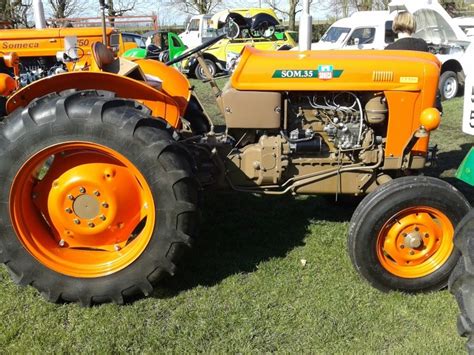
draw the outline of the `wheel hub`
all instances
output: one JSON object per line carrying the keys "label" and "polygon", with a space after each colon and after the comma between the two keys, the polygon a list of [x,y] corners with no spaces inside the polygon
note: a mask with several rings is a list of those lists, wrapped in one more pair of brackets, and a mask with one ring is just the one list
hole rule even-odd
{"label": "wheel hub", "polygon": [[84,194],[79,196],[74,200],[73,204],[73,208],[75,215],[81,219],[94,219],[98,216],[100,209],[100,204],[96,197],[90,195]]}
{"label": "wheel hub", "polygon": [[418,231],[413,231],[405,236],[404,241],[405,246],[409,248],[420,248],[423,242],[421,233]]}

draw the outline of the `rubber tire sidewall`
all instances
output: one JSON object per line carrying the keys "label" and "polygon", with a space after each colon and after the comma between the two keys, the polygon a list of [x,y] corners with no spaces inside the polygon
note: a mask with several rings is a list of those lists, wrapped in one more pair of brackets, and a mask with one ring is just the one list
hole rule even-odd
{"label": "rubber tire sidewall", "polygon": [[379,233],[387,221],[397,213],[407,208],[419,206],[433,207],[439,210],[447,216],[455,227],[468,211],[469,205],[462,195],[450,185],[440,180],[434,184],[430,183],[437,179],[425,177],[404,177],[392,181],[382,186],[377,190],[367,196],[357,208],[351,220],[349,233],[348,244],[349,253],[353,264],[357,271],[373,286],[381,291],[399,290],[409,292],[431,291],[440,289],[446,286],[449,276],[459,257],[459,253],[455,248],[445,264],[429,275],[417,278],[401,278],[387,271],[381,264],[377,255],[377,240]]}

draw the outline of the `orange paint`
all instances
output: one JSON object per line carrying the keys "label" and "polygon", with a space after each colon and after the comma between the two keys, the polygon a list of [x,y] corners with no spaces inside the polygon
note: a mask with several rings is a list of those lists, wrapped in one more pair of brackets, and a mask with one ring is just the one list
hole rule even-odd
{"label": "orange paint", "polygon": [[[397,276],[409,279],[423,277],[431,274],[436,270],[443,266],[451,255],[454,248],[453,238],[454,234],[454,228],[448,217],[436,208],[420,206],[406,209],[391,217],[383,227],[377,238],[376,250],[379,262],[387,271]],[[414,242],[414,246],[409,244]]]}
{"label": "orange paint", "polygon": [[166,66],[164,63],[154,60],[140,59],[131,60],[137,63],[146,74],[157,78],[162,81],[162,91],[171,97],[179,106],[181,115],[184,115],[191,96],[190,84],[187,78],[180,72],[173,67]]}
{"label": "orange paint", "polygon": [[[153,197],[147,181],[133,163],[119,153],[107,147],[88,142],[70,142],[51,146],[35,154],[24,164],[15,177],[10,195],[10,214],[12,223],[21,242],[28,252],[46,267],[62,274],[75,277],[90,278],[105,276],[122,270],[134,262],[144,251],[152,236],[155,222],[155,210]],[[54,159],[44,178],[39,179],[38,170],[44,170],[44,162],[54,155]],[[131,234],[144,219],[143,227],[133,239]]]}
{"label": "orange paint", "polygon": [[39,80],[23,88],[10,97],[7,103],[7,112],[11,112],[20,107],[26,107],[29,102],[36,98],[41,97],[52,92],[58,92],[69,89],[86,90],[90,89],[97,90],[105,90],[114,92],[119,97],[132,99],[141,102],[152,110],[153,116],[165,119],[172,126],[177,128],[180,124],[180,108],[176,102],[166,94],[151,87],[142,82],[126,77],[104,72],[85,72],[79,72],[65,73]]}

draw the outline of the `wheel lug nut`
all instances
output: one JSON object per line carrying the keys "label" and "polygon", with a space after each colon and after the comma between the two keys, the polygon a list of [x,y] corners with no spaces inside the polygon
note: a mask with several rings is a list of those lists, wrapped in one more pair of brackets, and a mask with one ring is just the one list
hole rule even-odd
{"label": "wheel lug nut", "polygon": [[410,252],[410,255],[414,255],[415,253],[412,249]]}
{"label": "wheel lug nut", "polygon": [[70,194],[66,197],[70,200],[74,200],[74,196]]}
{"label": "wheel lug nut", "polygon": [[100,192],[96,190],[95,192],[94,190],[94,195],[98,197],[99,195],[100,197]]}
{"label": "wheel lug nut", "polygon": [[402,233],[402,236],[405,237],[407,236],[407,233]]}
{"label": "wheel lug nut", "polygon": [[423,236],[425,236],[425,238],[429,238],[429,234],[427,233]]}
{"label": "wheel lug nut", "polygon": [[405,245],[401,244],[403,245],[400,245],[400,248],[403,249],[405,248]]}
{"label": "wheel lug nut", "polygon": [[71,212],[73,212],[71,208],[66,208],[65,211],[66,213],[71,214],[73,213]]}
{"label": "wheel lug nut", "polygon": [[103,202],[102,205],[102,207],[107,208],[109,207],[109,204],[105,202]]}
{"label": "wheel lug nut", "polygon": [[80,224],[80,220],[78,219],[74,219],[74,223],[77,225],[79,225]]}
{"label": "wheel lug nut", "polygon": [[106,220],[106,216],[105,215],[101,215],[99,218],[101,219],[99,220],[105,221]]}
{"label": "wheel lug nut", "polygon": [[415,229],[414,227],[415,231],[419,231],[419,227],[415,227]]}
{"label": "wheel lug nut", "polygon": [[79,189],[80,193],[84,194],[86,191],[87,190],[83,187],[80,187]]}
{"label": "wheel lug nut", "polygon": [[95,224],[91,222],[89,224],[88,222],[88,226],[91,228],[94,228],[95,226]]}

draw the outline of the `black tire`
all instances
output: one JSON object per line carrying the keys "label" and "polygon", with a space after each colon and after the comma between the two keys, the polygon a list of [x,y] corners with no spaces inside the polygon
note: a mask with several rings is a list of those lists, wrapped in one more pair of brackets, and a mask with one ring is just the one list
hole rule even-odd
{"label": "black tire", "polygon": [[[191,247],[196,233],[197,217],[198,187],[192,171],[191,161],[187,154],[171,136],[172,129],[163,120],[152,119],[147,109],[133,101],[116,98],[109,92],[85,91],[69,91],[51,95],[33,101],[26,109],[18,109],[3,121],[0,127],[0,175],[2,179],[0,213],[0,261],[5,264],[15,282],[21,285],[32,285],[50,302],[77,302],[84,306],[112,301],[120,305],[132,298],[151,295],[158,282],[166,275],[175,275],[180,257]],[[10,207],[10,191],[17,173],[32,156],[46,148],[71,141],[99,144],[125,157],[137,168],[149,186],[155,209],[155,220],[145,248],[131,264],[106,276],[87,278],[75,277],[54,271],[29,253],[12,226]]]}
{"label": "black tire", "polygon": [[457,96],[459,89],[459,84],[456,72],[451,71],[447,71],[442,73],[439,80],[439,88],[441,95],[441,100],[449,100]]}
{"label": "black tire", "polygon": [[468,337],[467,348],[470,354],[474,354],[474,260],[474,210],[471,210],[460,223],[456,231],[455,240],[455,246],[461,252],[461,256],[456,267],[450,277],[449,282],[449,289],[456,299],[461,313],[458,318],[457,326],[459,334],[464,337]]}
{"label": "black tire", "polygon": [[[207,79],[203,69],[200,64],[198,62],[195,68],[194,73],[197,79],[202,80],[203,80]],[[217,68],[215,63],[212,60],[208,59],[204,59],[207,65],[209,70],[213,77],[215,76],[217,72]]]}
{"label": "black tire", "polygon": [[[449,184],[441,180],[429,177],[419,176],[417,177],[402,177],[386,183],[370,194],[359,204],[350,222],[348,244],[348,249],[351,260],[357,272],[373,286],[382,291],[398,290],[412,293],[438,290],[447,286],[448,278],[459,257],[459,253],[453,248],[450,233],[454,234],[454,228],[469,211],[470,205],[461,193]],[[397,230],[395,246],[395,251],[387,251],[386,237],[393,226]],[[441,259],[436,259],[438,268],[429,269],[417,274],[420,269],[414,267],[419,264],[430,265],[426,260],[433,262],[433,258],[439,258],[442,254]],[[439,236],[439,228],[422,235],[429,227],[433,228],[433,222],[446,229],[441,230],[445,240]],[[446,221],[443,225],[442,218],[434,219],[437,211],[444,216]],[[410,218],[419,217],[425,219],[414,222]],[[406,262],[402,253],[410,253]],[[423,235],[436,243],[431,244],[429,239],[423,239]],[[405,243],[413,243],[405,249]],[[432,254],[426,254],[426,246]],[[422,255],[428,255],[429,259],[424,259]],[[405,239],[412,236],[414,241]],[[414,265],[410,259],[413,254]],[[441,249],[442,244],[447,249]]]}

